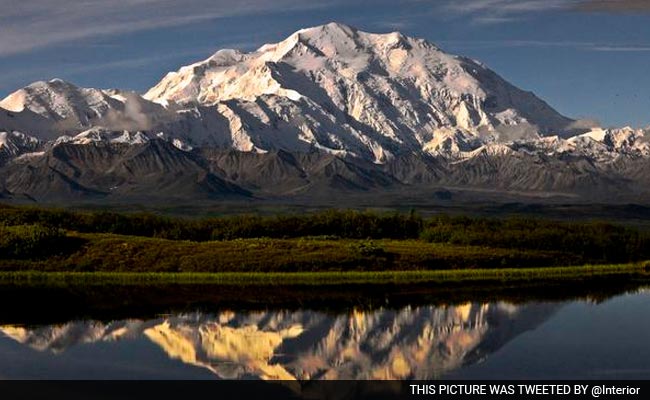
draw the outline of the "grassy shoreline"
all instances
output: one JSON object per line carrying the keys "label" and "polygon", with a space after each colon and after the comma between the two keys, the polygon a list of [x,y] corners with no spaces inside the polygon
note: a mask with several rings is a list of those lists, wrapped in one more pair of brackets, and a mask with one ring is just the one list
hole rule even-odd
{"label": "grassy shoreline", "polygon": [[430,271],[312,272],[230,272],[208,273],[104,272],[50,272],[28,271],[0,272],[0,284],[35,286],[36,285],[57,286],[64,285],[103,286],[107,285],[140,286],[166,284],[189,285],[258,286],[363,285],[409,284],[484,283],[502,283],[535,282],[586,281],[592,278],[601,278],[611,277],[637,279],[650,282],[650,267],[641,263],[614,265],[594,265],[563,267],[533,268],[438,270]]}
{"label": "grassy shoreline", "polygon": [[439,271],[271,273],[135,273],[113,272],[0,272],[0,302],[8,305],[0,316],[0,324],[26,324],[37,325],[89,319],[107,321],[130,318],[150,318],[177,313],[214,312],[218,310],[318,310],[328,312],[346,312],[350,310],[411,307],[505,301],[514,303],[569,301],[579,299],[599,302],[626,293],[650,287],[650,274],[642,264],[491,270],[451,270]]}

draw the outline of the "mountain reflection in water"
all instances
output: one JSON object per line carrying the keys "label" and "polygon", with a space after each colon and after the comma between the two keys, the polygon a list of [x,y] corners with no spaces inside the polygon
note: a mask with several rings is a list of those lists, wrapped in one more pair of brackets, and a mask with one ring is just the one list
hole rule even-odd
{"label": "mountain reflection in water", "polygon": [[25,346],[56,357],[74,348],[108,343],[117,346],[143,339],[156,345],[172,359],[208,370],[221,379],[394,379],[427,379],[440,377],[444,374],[481,360],[521,333],[534,328],[552,315],[562,304],[531,303],[519,306],[506,303],[477,304],[468,303],[463,305],[407,307],[396,310],[384,309],[369,311],[356,310],[338,314],[315,311],[222,312],[214,314],[183,314],[149,320],[125,320],[109,322],[81,321],[31,328],[16,326],[0,326],[0,333]]}

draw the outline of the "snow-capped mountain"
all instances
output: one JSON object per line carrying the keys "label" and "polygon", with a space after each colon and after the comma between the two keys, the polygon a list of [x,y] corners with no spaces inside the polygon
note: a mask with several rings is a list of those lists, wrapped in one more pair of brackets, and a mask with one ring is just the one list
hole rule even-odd
{"label": "snow-capped mountain", "polygon": [[[169,74],[142,98],[134,93],[81,88],[59,80],[35,83],[12,94],[0,102],[1,107],[12,113],[26,114],[38,121],[26,130],[41,139],[55,139],[58,134],[74,134],[93,126],[101,126],[113,130],[162,130],[170,136],[181,136],[193,145],[227,145],[239,151],[267,151],[272,150],[305,151],[315,148],[337,154],[352,155],[383,163],[394,155],[417,151],[434,152],[444,149],[448,140],[462,149],[483,136],[504,136],[506,131],[498,132],[499,127],[508,127],[507,136],[517,136],[515,126],[521,126],[521,134],[567,134],[572,121],[562,116],[532,94],[517,89],[478,62],[447,54],[425,40],[409,38],[398,33],[382,34],[365,33],[344,25],[334,23],[298,31],[282,42],[266,45],[251,54],[224,49],[206,60]],[[196,119],[201,120],[202,126],[190,122]],[[51,125],[43,129],[44,120]]]}
{"label": "snow-capped mountain", "polygon": [[480,361],[524,331],[533,329],[556,311],[559,306],[551,304],[533,304],[518,306],[506,303],[480,304],[467,303],[462,305],[409,307],[397,310],[383,309],[335,314],[312,311],[223,312],[216,314],[186,314],[151,320],[127,320],[110,322],[82,321],[30,329],[14,326],[0,326],[0,333],[32,349],[59,354],[77,347],[99,343],[112,343],[116,346],[127,341],[147,340],[156,345],[170,357],[189,365],[207,369],[222,379],[310,380],[317,379],[433,379],[466,365]]}
{"label": "snow-capped mountain", "polygon": [[394,155],[416,151],[435,152],[443,148],[447,139],[462,148],[484,136],[501,136],[500,127],[507,127],[510,137],[532,130],[532,135],[553,133],[563,135],[571,131],[571,120],[562,116],[532,94],[515,88],[483,65],[472,60],[447,54],[429,42],[404,36],[398,33],[382,34],[365,33],[344,25],[333,23],[296,32],[282,42],[266,45],[251,53],[242,53],[235,50],[222,50],[206,60],[171,73],[145,94],[145,98],[163,104],[177,103],[185,106],[198,105],[216,108],[227,120],[235,149],[245,151],[278,149],[305,150],[313,147],[338,154],[351,154],[382,163]]}
{"label": "snow-capped mountain", "polygon": [[[168,141],[207,172],[250,190],[277,194],[300,193],[317,188],[365,190],[397,184],[430,184],[524,191],[586,192],[594,188],[603,192],[638,191],[634,184],[645,182],[645,160],[650,158],[649,131],[641,129],[615,129],[589,128],[560,114],[533,94],[516,88],[479,62],[446,53],[432,43],[397,33],[377,34],[363,32],[342,24],[334,23],[298,31],[282,41],[248,53],[223,49],[207,59],[170,73],[143,95],[128,91],[81,88],[58,79],[31,84],[0,101],[0,132],[19,132],[35,139],[38,145],[18,146],[15,138],[3,147],[5,171],[0,170],[0,179],[19,170],[9,160],[31,151],[30,162],[40,162],[44,172],[53,169],[35,158],[44,157],[60,145],[101,147],[111,155],[110,147],[128,145],[153,149],[150,141]],[[65,182],[92,188],[91,193],[107,193],[113,190],[96,182],[78,182],[78,175],[56,170]],[[18,192],[31,190],[24,177],[4,185]],[[292,181],[295,185],[265,186],[265,182]],[[116,170],[115,161],[107,160],[106,175]],[[52,189],[38,183],[39,193],[45,194]],[[264,174],[268,179],[255,179],[253,174]],[[115,177],[104,177],[102,182],[115,181]]]}
{"label": "snow-capped mountain", "polygon": [[175,118],[175,113],[167,110],[159,105],[145,100],[137,93],[114,90],[103,90],[91,88],[81,88],[59,79],[36,82],[11,94],[0,102],[0,108],[5,109],[0,114],[0,126],[11,128],[26,132],[42,140],[55,140],[63,135],[74,136],[92,127],[101,127],[111,130],[125,130],[134,131],[153,130],[159,125],[165,125]]}

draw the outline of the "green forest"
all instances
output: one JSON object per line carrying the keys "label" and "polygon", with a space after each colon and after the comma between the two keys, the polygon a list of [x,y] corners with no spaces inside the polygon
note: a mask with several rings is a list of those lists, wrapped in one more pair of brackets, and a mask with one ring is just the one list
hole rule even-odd
{"label": "green forest", "polygon": [[92,212],[3,205],[0,209],[0,271],[157,272],[293,272],[476,269],[545,267],[642,262],[650,259],[650,231],[603,222],[565,222],[536,218],[489,218],[440,215],[424,219],[414,212],[402,214],[336,210],[298,215],[259,216],[245,215],[200,219],[178,218],[141,213]]}

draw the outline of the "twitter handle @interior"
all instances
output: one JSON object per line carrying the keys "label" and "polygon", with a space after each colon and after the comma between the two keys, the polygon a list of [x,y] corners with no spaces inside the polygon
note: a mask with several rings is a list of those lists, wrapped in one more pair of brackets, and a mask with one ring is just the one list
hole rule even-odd
{"label": "twitter handle @interior", "polygon": [[415,396],[424,395],[463,396],[485,396],[498,395],[503,396],[507,395],[518,396],[568,395],[581,396],[585,396],[593,398],[599,398],[602,396],[640,396],[641,388],[636,386],[609,384],[437,384],[434,383],[430,384],[410,384],[410,394]]}

